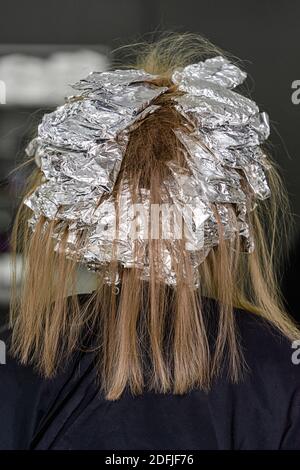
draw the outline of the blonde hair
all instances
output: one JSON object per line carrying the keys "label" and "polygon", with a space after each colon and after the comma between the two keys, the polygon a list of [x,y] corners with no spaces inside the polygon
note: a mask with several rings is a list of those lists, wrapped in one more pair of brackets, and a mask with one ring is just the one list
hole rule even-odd
{"label": "blonde hair", "polygon": [[[27,223],[32,211],[23,204],[24,199],[41,183],[42,173],[37,167],[29,178],[26,190],[15,220],[11,241],[13,253],[21,252],[24,258],[24,272],[21,292],[17,293],[15,268],[13,272],[13,285],[11,302],[12,352],[24,364],[33,363],[45,377],[51,377],[81,344],[82,332],[87,331],[94,337],[98,360],[99,386],[108,400],[118,399],[128,385],[133,394],[141,394],[145,386],[161,393],[170,392],[182,394],[195,387],[208,390],[221,369],[225,353],[228,361],[230,379],[236,381],[242,378],[244,361],[239,345],[235,323],[235,308],[245,309],[247,315],[256,315],[266,320],[285,336],[293,340],[299,335],[298,329],[285,311],[278,286],[276,265],[283,251],[284,224],[282,216],[288,213],[287,199],[274,163],[269,159],[271,167],[267,175],[271,191],[271,198],[260,203],[251,214],[255,248],[253,253],[242,253],[239,236],[232,242],[223,239],[220,227],[220,242],[209,254],[200,267],[200,287],[195,290],[182,274],[191,276],[190,259],[183,245],[179,241],[172,255],[176,273],[176,287],[167,287],[158,277],[161,261],[162,240],[149,241],[150,275],[149,283],[140,279],[137,267],[123,268],[111,261],[109,268],[113,277],[120,275],[120,293],[116,295],[114,286],[106,284],[102,270],[96,272],[97,286],[86,302],[80,304],[76,291],[77,263],[54,250],[53,229],[56,223],[41,216],[33,234]],[[170,97],[178,92],[169,79],[174,68],[223,53],[200,36],[188,34],[170,34],[155,43],[142,43],[121,49],[137,56],[136,61],[125,66],[141,68],[160,77],[155,83],[170,86],[170,92],[158,98],[158,104],[163,104],[158,111],[147,117],[138,128],[132,131],[114,191],[116,202],[124,179],[128,180],[134,198],[141,187],[148,187],[152,202],[160,202],[160,190],[163,186],[167,162],[173,160],[183,165],[173,129],[182,126],[181,118],[170,104]],[[218,306],[217,327],[213,347],[209,345],[208,314],[202,300],[205,296],[216,300]],[[60,244],[63,253],[68,227]]]}

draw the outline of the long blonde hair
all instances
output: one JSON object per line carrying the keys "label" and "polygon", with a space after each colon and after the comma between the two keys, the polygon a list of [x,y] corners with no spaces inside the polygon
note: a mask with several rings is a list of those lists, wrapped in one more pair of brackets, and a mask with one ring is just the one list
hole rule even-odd
{"label": "long blonde hair", "polygon": [[[228,359],[230,380],[236,381],[242,378],[243,358],[237,338],[235,322],[235,308],[245,309],[247,315],[256,315],[267,320],[280,332],[290,339],[296,338],[300,332],[285,311],[279,290],[276,265],[283,251],[285,225],[282,216],[288,213],[288,203],[277,169],[269,157],[271,168],[267,174],[272,198],[260,203],[251,214],[255,246],[254,253],[242,253],[239,236],[232,242],[224,241],[220,227],[220,242],[209,254],[200,267],[200,286],[195,291],[182,275],[189,273],[190,260],[183,246],[178,242],[173,261],[176,268],[177,287],[167,287],[156,275],[161,259],[162,240],[149,241],[150,270],[150,281],[141,281],[136,267],[124,269],[112,261],[109,268],[113,276],[120,275],[120,292],[116,295],[115,286],[106,284],[102,270],[96,272],[97,286],[85,303],[80,303],[76,294],[77,263],[54,251],[52,233],[56,222],[41,217],[33,234],[27,223],[32,211],[23,204],[24,199],[41,183],[42,173],[37,167],[31,175],[14,224],[11,242],[13,253],[21,252],[24,259],[24,271],[21,290],[17,292],[15,267],[13,271],[10,317],[13,330],[12,341],[12,352],[21,362],[34,364],[45,377],[51,377],[81,344],[82,331],[90,331],[95,340],[94,345],[98,357],[99,385],[108,401],[118,399],[128,385],[133,394],[140,394],[145,386],[158,392],[170,392],[182,394],[195,387],[208,390],[221,368],[225,352]],[[169,93],[157,99],[161,109],[147,117],[139,127],[132,132],[114,192],[117,201],[123,179],[129,181],[132,194],[136,195],[141,187],[150,188],[151,200],[159,203],[166,170],[166,162],[172,160],[181,163],[173,128],[183,125],[168,99],[178,91],[173,85]],[[137,54],[136,61],[125,66],[141,68],[160,76],[156,84],[171,86],[170,77],[173,69],[223,53],[200,36],[189,34],[171,34],[154,43],[134,45],[121,51]],[[202,301],[205,296],[216,300],[218,307],[216,336],[211,349],[208,337],[208,314]],[[60,242],[63,253],[65,239]],[[145,369],[149,377],[145,383]]]}

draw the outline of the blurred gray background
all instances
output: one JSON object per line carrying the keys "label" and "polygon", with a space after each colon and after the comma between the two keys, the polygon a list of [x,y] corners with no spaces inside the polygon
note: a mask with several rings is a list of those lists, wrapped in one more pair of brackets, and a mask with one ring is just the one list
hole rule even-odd
{"label": "blurred gray background", "polygon": [[138,0],[93,0],[11,1],[1,0],[0,17],[0,79],[6,82],[6,104],[0,104],[0,312],[2,320],[7,313],[7,304],[9,296],[9,272],[8,267],[9,253],[8,238],[14,214],[26,172],[8,175],[21,159],[24,146],[32,134],[43,113],[50,110],[62,101],[66,91],[65,84],[73,81],[86,72],[94,69],[103,70],[109,66],[109,54],[112,49],[124,44],[158,36],[160,31],[195,32],[202,34],[218,46],[242,59],[249,75],[248,84],[251,94],[261,108],[269,113],[272,125],[271,138],[274,159],[279,163],[289,194],[296,223],[296,230],[290,256],[282,273],[282,284],[288,307],[292,314],[299,318],[297,288],[299,272],[300,180],[299,132],[300,104],[292,103],[292,83],[300,78],[299,46],[300,42],[300,2],[295,0],[288,1],[254,0],[250,2],[234,0],[199,0],[154,0],[150,2]]}

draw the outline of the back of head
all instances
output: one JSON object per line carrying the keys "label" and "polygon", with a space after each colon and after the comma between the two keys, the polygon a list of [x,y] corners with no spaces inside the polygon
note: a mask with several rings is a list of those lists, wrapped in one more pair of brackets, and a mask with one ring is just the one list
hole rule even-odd
{"label": "back of head", "polygon": [[[20,296],[13,291],[11,310],[14,354],[24,363],[33,362],[45,376],[53,376],[58,368],[80,345],[81,334],[86,329],[94,334],[98,353],[100,385],[108,399],[118,399],[128,384],[133,393],[141,393],[145,385],[145,353],[150,360],[147,386],[161,392],[184,393],[193,387],[209,388],[212,379],[219,371],[226,350],[231,380],[239,380],[243,363],[235,330],[234,307],[246,308],[248,312],[265,318],[289,338],[297,336],[297,330],[285,312],[280,299],[274,262],[279,256],[281,248],[276,245],[281,220],[276,211],[286,212],[286,202],[279,176],[263,145],[268,135],[268,119],[249,98],[242,95],[240,86],[246,77],[245,73],[219,50],[201,37],[193,35],[168,35],[155,43],[137,45],[122,49],[136,55],[135,63],[108,72],[91,74],[73,86],[79,93],[68,98],[67,103],[43,118],[37,137],[29,145],[27,154],[38,163],[30,179],[14,225],[12,248],[24,254],[24,274]],[[76,277],[79,264],[95,272],[97,286],[85,305],[80,304],[76,295]],[[209,346],[207,313],[202,304],[203,297],[214,298],[219,304],[215,343],[213,349]]]}

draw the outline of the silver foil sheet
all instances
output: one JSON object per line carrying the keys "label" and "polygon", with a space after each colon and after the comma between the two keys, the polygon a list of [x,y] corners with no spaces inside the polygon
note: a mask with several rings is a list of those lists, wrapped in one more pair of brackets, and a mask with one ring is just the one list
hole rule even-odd
{"label": "silver foil sheet", "polygon": [[201,62],[189,65],[173,72],[172,79],[173,82],[178,85],[179,89],[192,95],[199,95],[202,90],[202,86],[203,82],[208,82],[212,85],[217,85],[223,88],[233,88],[243,83],[247,76],[245,72],[240,69],[223,56],[217,56]]}
{"label": "silver foil sheet", "polygon": [[[161,237],[159,263],[153,268],[161,279],[171,285],[176,284],[176,261],[179,240],[183,237],[187,253],[194,270],[194,286],[199,285],[198,268],[213,247],[219,244],[221,228],[224,239],[233,240],[238,236],[242,237],[246,251],[255,250],[249,219],[249,212],[255,209],[256,201],[270,196],[267,175],[269,164],[261,145],[269,136],[268,114],[260,112],[256,103],[234,90],[245,80],[247,74],[226,59],[219,56],[174,71],[171,78],[181,93],[172,98],[174,107],[188,123],[187,129],[173,129],[186,159],[186,168],[179,167],[175,162],[166,162],[170,172],[161,190],[159,208],[150,203],[149,190],[142,188],[138,199],[133,203],[128,183],[124,180],[117,202],[112,194],[123,161],[131,131],[161,106],[155,100],[169,89],[155,85],[156,76],[141,70],[116,70],[109,72],[94,72],[72,86],[77,94],[68,97],[64,104],[51,113],[45,114],[38,128],[38,136],[27,145],[26,153],[33,158],[43,174],[42,183],[24,202],[34,212],[28,224],[34,231],[40,216],[45,216],[48,221],[55,220],[51,235],[55,241],[55,251],[63,251],[67,257],[83,264],[90,270],[106,272],[107,282],[111,282],[109,271],[110,261],[115,260],[125,268],[138,267],[142,279],[149,279],[150,273],[149,252],[153,237]],[[165,218],[161,229],[155,228],[155,209]],[[154,226],[156,235],[151,231]]]}

